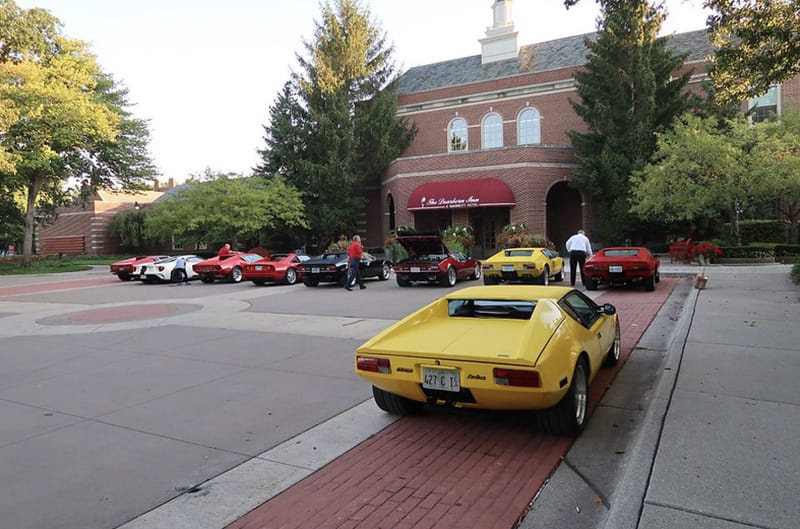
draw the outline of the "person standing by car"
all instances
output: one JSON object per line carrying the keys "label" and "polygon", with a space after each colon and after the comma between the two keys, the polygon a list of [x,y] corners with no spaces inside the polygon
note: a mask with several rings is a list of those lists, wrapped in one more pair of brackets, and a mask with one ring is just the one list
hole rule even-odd
{"label": "person standing by car", "polygon": [[186,284],[188,287],[189,283],[188,275],[186,269],[186,260],[183,256],[179,256],[176,260],[175,269],[174,267],[173,273],[174,279],[177,285]]}
{"label": "person standing by car", "polygon": [[350,285],[354,285],[357,280],[361,290],[366,288],[360,273],[360,263],[364,250],[361,244],[361,239],[359,235],[355,235],[347,250],[348,260],[348,271],[345,280],[345,284],[344,288],[349,291],[353,290]]}
{"label": "person standing by car", "polygon": [[570,278],[571,286],[575,287],[576,277],[576,269],[579,265],[582,283],[585,285],[587,280],[584,269],[585,260],[592,255],[591,243],[589,239],[585,234],[584,230],[579,229],[577,233],[570,237],[566,242],[566,248],[569,253],[570,263]]}

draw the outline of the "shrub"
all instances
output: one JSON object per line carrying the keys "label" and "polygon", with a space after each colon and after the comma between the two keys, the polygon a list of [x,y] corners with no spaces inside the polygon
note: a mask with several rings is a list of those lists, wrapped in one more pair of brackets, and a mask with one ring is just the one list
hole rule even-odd
{"label": "shrub", "polygon": [[349,245],[351,241],[345,235],[341,235],[337,241],[333,242],[326,248],[326,252],[338,252],[347,251]]}
{"label": "shrub", "polygon": [[531,233],[525,224],[521,223],[515,223],[504,226],[498,238],[498,245],[502,248],[529,247],[543,247],[555,250],[555,244],[547,239],[544,235]]}
{"label": "shrub", "polygon": [[800,245],[774,245],[774,254],[776,258],[785,257],[800,257]]}
{"label": "shrub", "polygon": [[723,255],[723,251],[716,243],[710,242],[701,242],[690,245],[688,252],[688,258],[691,260],[702,255],[709,261],[713,261],[714,259]]}
{"label": "shrub", "polygon": [[[745,220],[739,222],[739,227],[742,245],[755,242],[764,243],[774,243],[781,244],[787,242],[790,224],[788,220]],[[726,222],[723,226],[723,232],[728,236],[729,240],[733,240],[731,224]]]}
{"label": "shrub", "polygon": [[444,230],[442,237],[445,244],[451,252],[460,252],[469,256],[474,243],[474,234],[471,226],[450,226]]}
{"label": "shrub", "polygon": [[792,278],[792,281],[796,284],[800,284],[800,264],[795,264],[792,268],[790,273]]}
{"label": "shrub", "polygon": [[750,246],[730,246],[721,248],[725,257],[732,258],[749,258],[754,259],[775,258],[774,247],[770,246],[760,246],[752,245]]}

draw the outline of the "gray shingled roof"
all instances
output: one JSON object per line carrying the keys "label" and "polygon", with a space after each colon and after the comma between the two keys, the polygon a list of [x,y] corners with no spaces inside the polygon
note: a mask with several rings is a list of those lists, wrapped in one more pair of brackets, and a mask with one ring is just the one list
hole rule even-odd
{"label": "gray shingled roof", "polygon": [[[465,57],[411,68],[400,77],[399,94],[404,95],[453,86],[468,84],[532,73],[575,67],[585,64],[588,51],[584,43],[585,38],[596,39],[597,33],[589,33],[520,47],[519,57],[481,65],[481,55]],[[669,48],[678,53],[690,53],[686,61],[699,61],[712,52],[705,29],[691,32],[671,35]]]}

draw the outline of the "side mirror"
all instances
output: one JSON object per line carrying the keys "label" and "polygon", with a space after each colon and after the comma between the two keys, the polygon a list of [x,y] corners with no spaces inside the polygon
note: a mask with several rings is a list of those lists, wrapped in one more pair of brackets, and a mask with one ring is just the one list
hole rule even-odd
{"label": "side mirror", "polygon": [[616,310],[615,306],[609,303],[607,303],[600,307],[600,312],[603,314],[608,315],[612,315],[616,314]]}

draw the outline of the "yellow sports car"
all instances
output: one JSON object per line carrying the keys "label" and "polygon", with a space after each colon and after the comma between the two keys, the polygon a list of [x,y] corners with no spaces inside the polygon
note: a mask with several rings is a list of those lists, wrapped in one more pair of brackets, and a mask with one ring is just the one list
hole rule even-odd
{"label": "yellow sports car", "polygon": [[390,326],[357,349],[355,356],[355,372],[371,383],[376,404],[386,412],[403,415],[420,411],[426,403],[500,410],[542,410],[537,414],[540,427],[547,432],[559,435],[576,435],[581,432],[587,419],[588,387],[602,365],[616,365],[620,355],[620,329],[615,307],[610,304],[600,306],[580,291],[571,288],[515,285],[470,287],[448,294]]}
{"label": "yellow sports car", "polygon": [[563,258],[548,248],[540,248],[529,247],[525,248],[511,248],[502,250],[483,262],[482,267],[485,285],[498,284],[503,281],[525,282],[530,283],[537,282],[548,286],[551,280],[558,281],[563,281]]}

